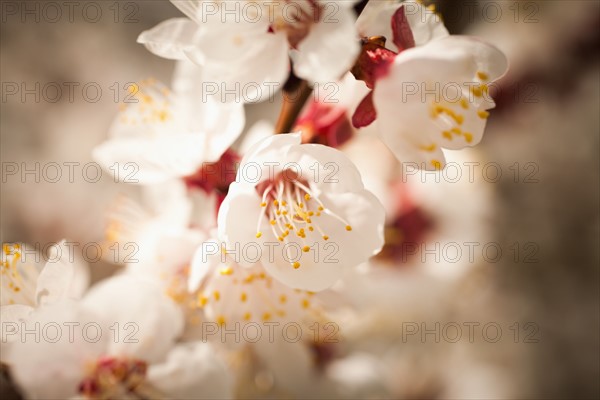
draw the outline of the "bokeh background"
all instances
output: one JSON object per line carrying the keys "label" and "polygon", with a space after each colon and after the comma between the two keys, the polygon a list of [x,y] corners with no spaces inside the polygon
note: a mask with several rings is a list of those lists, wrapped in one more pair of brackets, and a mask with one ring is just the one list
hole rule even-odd
{"label": "bokeh background", "polygon": [[[498,243],[533,243],[535,263],[521,255],[483,266],[453,285],[454,303],[442,309],[461,320],[478,321],[534,322],[539,328],[537,343],[477,344],[467,346],[468,358],[443,363],[444,372],[458,383],[454,391],[446,391],[447,396],[458,398],[467,393],[501,393],[500,397],[543,399],[599,398],[599,301],[600,221],[599,217],[600,51],[600,2],[593,0],[499,1],[441,0],[436,3],[451,33],[477,35],[498,46],[509,56],[511,71],[500,83],[501,91],[479,151],[484,160],[500,164],[503,176],[485,185],[493,195],[489,206],[492,216],[486,223]],[[66,238],[83,243],[101,240],[105,224],[105,211],[118,193],[136,194],[136,188],[115,184],[106,173],[98,183],[87,183],[82,177],[82,167],[91,160],[91,149],[103,141],[118,108],[114,95],[125,96],[125,85],[150,76],[169,83],[174,63],[154,56],[136,43],[137,34],[168,18],[182,15],[169,2],[158,0],[136,1],[78,1],[71,18],[66,7],[59,1],[61,17],[43,1],[1,1],[0,58],[2,93],[0,116],[1,159],[3,167],[0,216],[1,242],[51,243]],[[74,182],[48,183],[29,174],[25,183],[17,176],[4,176],[6,165],[44,165],[52,163],[76,162]],[[246,107],[249,124],[261,118],[276,119],[278,107],[276,102]],[[95,278],[101,279],[117,267],[99,264],[92,267]],[[449,205],[450,211],[469,208],[469,200]],[[71,99],[65,82],[77,82]],[[427,350],[416,358],[428,358]],[[94,102],[98,86],[102,92]],[[25,7],[33,12],[22,15]],[[57,97],[56,86],[63,88]],[[469,228],[458,224],[456,230]]]}

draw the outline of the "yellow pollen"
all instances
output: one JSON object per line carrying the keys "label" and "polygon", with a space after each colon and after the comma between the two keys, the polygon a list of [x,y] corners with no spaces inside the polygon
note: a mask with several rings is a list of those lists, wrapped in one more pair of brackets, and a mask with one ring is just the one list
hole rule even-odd
{"label": "yellow pollen", "polygon": [[450,132],[448,131],[443,131],[442,134],[443,137],[449,140],[452,140],[452,136]]}
{"label": "yellow pollen", "polygon": [[294,269],[296,269],[300,268],[300,263],[298,262],[294,262],[292,265]]}
{"label": "yellow pollen", "polygon": [[347,231],[352,231],[352,227],[349,225],[348,225],[345,227]]}
{"label": "yellow pollen", "polygon": [[198,301],[198,306],[200,307],[204,307],[208,302],[208,298],[205,296],[199,296]]}
{"label": "yellow pollen", "polygon": [[220,298],[220,292],[218,291],[214,291],[213,295],[216,301],[218,301]]}
{"label": "yellow pollen", "polygon": [[281,202],[282,206],[285,206],[283,207],[287,206],[287,202],[286,201],[283,201]]}
{"label": "yellow pollen", "polygon": [[275,206],[279,206],[279,201],[278,200],[274,200],[273,203]]}
{"label": "yellow pollen", "polygon": [[312,231],[310,232],[314,231],[314,228],[312,226],[310,226],[308,227],[309,231]]}
{"label": "yellow pollen", "polygon": [[231,267],[221,268],[220,273],[222,275],[232,275],[233,273],[233,269]]}
{"label": "yellow pollen", "polygon": [[308,246],[304,246],[302,250],[304,251],[302,252],[308,252],[310,251],[310,247]]}
{"label": "yellow pollen", "polygon": [[251,318],[251,313],[247,312],[244,315],[244,320],[249,321]]}
{"label": "yellow pollen", "polygon": [[275,225],[276,224],[276,220],[271,220],[270,223],[271,225]]}
{"label": "yellow pollen", "polygon": [[261,203],[261,207],[266,207],[267,205],[267,203],[263,202]]}
{"label": "yellow pollen", "polygon": [[429,152],[433,152],[434,150],[435,152],[436,146],[435,144],[430,144],[432,145],[424,146],[425,145],[420,146],[420,149]]}
{"label": "yellow pollen", "polygon": [[431,160],[431,164],[435,169],[440,170],[441,170],[442,166],[441,162],[437,160]]}
{"label": "yellow pollen", "polygon": [[221,315],[216,318],[216,320],[217,324],[221,326],[225,324],[225,317]]}
{"label": "yellow pollen", "polygon": [[281,243],[282,242],[284,241],[284,237],[280,236],[279,235],[278,239]]}
{"label": "yellow pollen", "polygon": [[480,71],[479,70],[476,74],[479,79],[483,81],[487,81],[489,79],[489,75],[484,72]]}
{"label": "yellow pollen", "polygon": [[240,298],[241,301],[244,302],[247,300],[247,294],[244,292],[242,292]]}
{"label": "yellow pollen", "polygon": [[329,238],[329,236],[325,235],[324,234],[323,238],[326,242]]}
{"label": "yellow pollen", "polygon": [[488,118],[490,114],[489,112],[484,110],[481,110],[477,112],[478,116],[483,119],[487,119]]}
{"label": "yellow pollen", "polygon": [[257,232],[256,234],[256,238],[260,238],[262,236],[262,232]]}
{"label": "yellow pollen", "polygon": [[300,202],[299,204],[298,202],[298,206],[301,210],[304,206],[304,204]]}
{"label": "yellow pollen", "polygon": [[320,211],[324,211],[324,208],[321,206],[319,206],[318,209]]}
{"label": "yellow pollen", "polygon": [[463,109],[468,109],[469,106],[468,103],[467,99],[463,98],[460,99],[460,104]]}
{"label": "yellow pollen", "polygon": [[262,317],[263,321],[269,321],[271,318],[272,317],[270,313],[266,312],[267,313],[264,313]]}
{"label": "yellow pollen", "polygon": [[279,299],[279,302],[283,304],[286,303],[287,299],[286,295],[284,295],[282,294]]}
{"label": "yellow pollen", "polygon": [[465,132],[464,135],[465,139],[467,143],[471,143],[473,139],[473,135],[470,133]]}
{"label": "yellow pollen", "polygon": [[314,212],[313,211],[309,211],[308,214],[308,216],[313,216],[314,214]]}
{"label": "yellow pollen", "polygon": [[310,305],[310,303],[308,299],[304,299],[301,304],[303,308],[308,308]]}

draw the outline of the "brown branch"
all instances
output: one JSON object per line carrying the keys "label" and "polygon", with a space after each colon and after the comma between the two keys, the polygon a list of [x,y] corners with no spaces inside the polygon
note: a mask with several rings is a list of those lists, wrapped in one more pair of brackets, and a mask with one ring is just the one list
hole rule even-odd
{"label": "brown branch", "polygon": [[281,109],[278,120],[276,124],[275,131],[276,134],[289,133],[292,129],[300,113],[306,102],[311,95],[313,89],[304,79],[292,90],[286,90],[284,87],[283,94],[283,100]]}

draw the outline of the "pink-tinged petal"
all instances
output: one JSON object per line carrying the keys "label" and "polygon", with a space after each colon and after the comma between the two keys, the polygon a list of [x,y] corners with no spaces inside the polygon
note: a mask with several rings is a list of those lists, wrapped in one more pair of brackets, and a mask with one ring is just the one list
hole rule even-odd
{"label": "pink-tinged petal", "polygon": [[365,127],[369,125],[376,119],[377,115],[373,102],[373,92],[370,92],[361,102],[357,108],[352,118],[352,123],[355,128],[361,128]]}
{"label": "pink-tinged petal", "polygon": [[372,89],[375,85],[376,80],[386,75],[396,55],[395,53],[389,50],[384,47],[385,40],[381,39],[376,41],[370,40],[364,42],[362,48],[361,52],[356,63],[352,69],[352,73],[356,78],[356,79],[364,81],[368,87]]}
{"label": "pink-tinged petal", "polygon": [[405,11],[405,7],[400,7],[396,11],[392,17],[391,22],[393,37],[393,42],[397,47],[400,52],[406,49],[411,48],[415,46],[415,40],[406,16]]}

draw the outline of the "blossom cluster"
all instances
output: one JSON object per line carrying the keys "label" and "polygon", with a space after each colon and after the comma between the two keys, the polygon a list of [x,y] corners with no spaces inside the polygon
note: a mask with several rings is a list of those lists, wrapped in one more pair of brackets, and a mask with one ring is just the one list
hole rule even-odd
{"label": "blossom cluster", "polygon": [[[425,185],[399,178],[400,163],[410,163],[428,171],[442,170],[448,158],[464,157],[454,151],[479,144],[493,103],[488,89],[507,69],[507,60],[498,49],[475,38],[450,35],[433,9],[415,1],[371,0],[357,13],[355,1],[312,0],[260,1],[177,0],[172,2],[186,17],[170,19],[139,35],[138,42],[160,57],[178,60],[171,87],[149,78],[130,87],[131,102],[123,103],[109,131],[109,139],[93,150],[94,161],[121,177],[128,177],[134,164],[142,202],[121,196],[108,211],[105,244],[136,243],[139,249],[134,262],[122,259],[122,271],[90,287],[90,268],[77,258],[55,257],[44,265],[32,265],[22,258],[21,244],[5,244],[2,253],[2,358],[19,388],[31,398],[218,398],[272,396],[341,396],[347,378],[334,373],[353,353],[343,338],[353,336],[348,314],[357,318],[380,307],[379,292],[397,292],[388,286],[397,279],[379,275],[383,265],[418,263],[405,255],[405,244],[450,237],[458,222],[470,221],[469,216],[453,213],[449,221],[439,204],[451,201],[441,185]],[[282,116],[292,120],[292,132],[278,132],[267,120],[246,128],[244,103],[266,101],[265,88],[283,90]],[[329,83],[335,84],[336,92],[290,98],[290,85],[305,91]],[[205,88],[239,85],[252,93],[231,100]],[[477,194],[465,184],[460,189],[477,220]],[[50,326],[83,329],[82,334],[47,335]],[[445,275],[458,274],[462,268],[441,268]],[[90,340],[89,325],[104,333]],[[290,104],[296,105],[300,115],[290,114]],[[266,334],[281,326],[284,334]],[[378,382],[390,391],[390,381]],[[114,332],[128,326],[131,332]]]}

